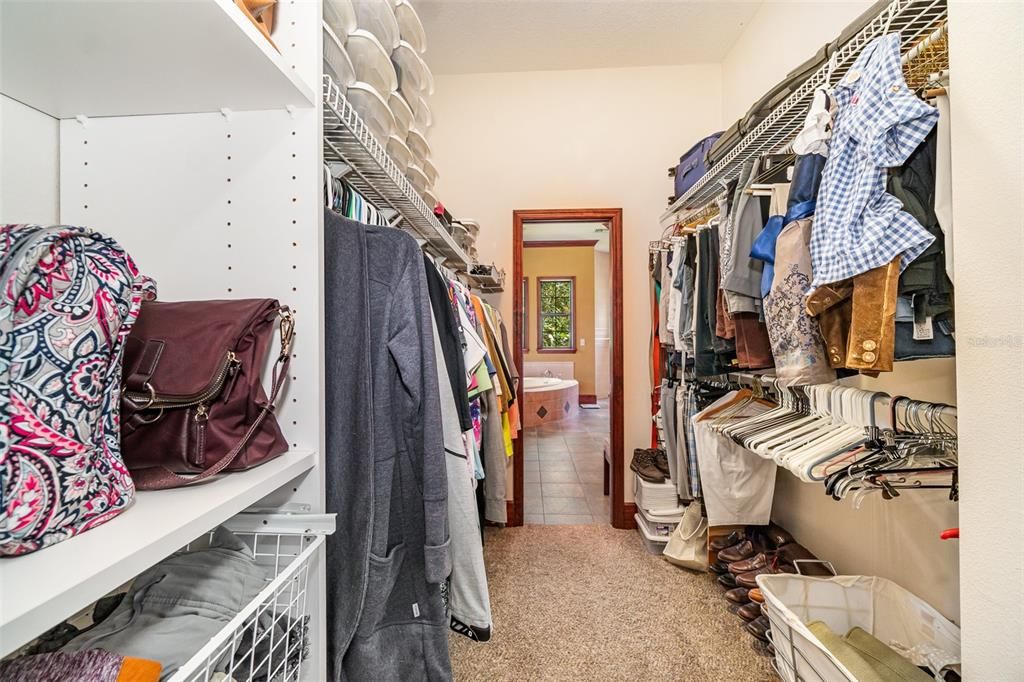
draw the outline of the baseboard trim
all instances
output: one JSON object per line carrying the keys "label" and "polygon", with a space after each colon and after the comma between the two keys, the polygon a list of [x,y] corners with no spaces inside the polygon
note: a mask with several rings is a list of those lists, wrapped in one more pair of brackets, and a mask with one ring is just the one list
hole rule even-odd
{"label": "baseboard trim", "polygon": [[579,404],[584,405],[589,404],[591,405],[599,403],[596,394],[581,394],[578,396]]}
{"label": "baseboard trim", "polygon": [[627,503],[622,504],[622,514],[618,524],[613,524],[614,527],[620,529],[636,529],[636,524],[634,516],[638,512],[635,503]]}

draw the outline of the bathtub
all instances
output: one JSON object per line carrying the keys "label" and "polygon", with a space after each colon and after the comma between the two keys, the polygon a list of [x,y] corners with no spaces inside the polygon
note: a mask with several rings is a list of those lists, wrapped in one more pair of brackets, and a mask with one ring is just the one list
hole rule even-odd
{"label": "bathtub", "polygon": [[577,415],[579,410],[578,384],[577,380],[543,377],[523,377],[524,400],[523,419],[525,427],[532,427],[554,422]]}

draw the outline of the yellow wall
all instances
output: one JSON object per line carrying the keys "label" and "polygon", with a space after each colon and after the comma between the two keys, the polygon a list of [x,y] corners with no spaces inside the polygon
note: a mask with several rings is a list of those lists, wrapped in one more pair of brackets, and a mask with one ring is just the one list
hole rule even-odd
{"label": "yellow wall", "polygon": [[[529,278],[529,307],[528,352],[524,352],[524,361],[547,361],[574,362],[574,375],[579,384],[579,395],[597,395],[595,372],[595,264],[593,247],[532,247],[523,249],[523,276]],[[537,353],[538,277],[564,277],[575,276],[575,330],[577,351],[573,353]]]}

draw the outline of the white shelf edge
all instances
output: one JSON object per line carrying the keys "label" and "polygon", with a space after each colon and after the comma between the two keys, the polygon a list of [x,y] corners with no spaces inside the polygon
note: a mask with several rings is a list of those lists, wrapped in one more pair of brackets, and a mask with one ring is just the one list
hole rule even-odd
{"label": "white shelf edge", "polygon": [[[68,540],[28,555],[0,559],[0,656],[5,656],[203,534],[247,508],[315,466],[317,458],[313,449],[296,449],[251,470],[230,474],[210,483],[175,490],[140,492],[130,508],[107,523]],[[147,528],[156,534],[146,536]],[[162,519],[162,524],[150,523]]]}
{"label": "white shelf edge", "polygon": [[263,35],[234,3],[230,0],[216,0],[221,8],[257,46],[269,61],[275,65],[292,84],[310,106],[317,104],[317,96],[313,89],[299,76],[297,69],[288,68],[284,61],[284,56],[269,43]]}

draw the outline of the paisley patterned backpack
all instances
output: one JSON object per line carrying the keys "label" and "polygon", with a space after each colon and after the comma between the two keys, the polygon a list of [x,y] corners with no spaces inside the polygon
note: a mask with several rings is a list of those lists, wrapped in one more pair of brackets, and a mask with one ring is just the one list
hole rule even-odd
{"label": "paisley patterned backpack", "polygon": [[135,488],[120,454],[119,417],[121,366],[124,343],[138,314],[143,298],[155,293],[151,281],[139,275],[130,257],[117,242],[90,229],[70,226],[0,225],[0,489],[0,555],[25,554],[61,541],[110,520],[130,504]]}

